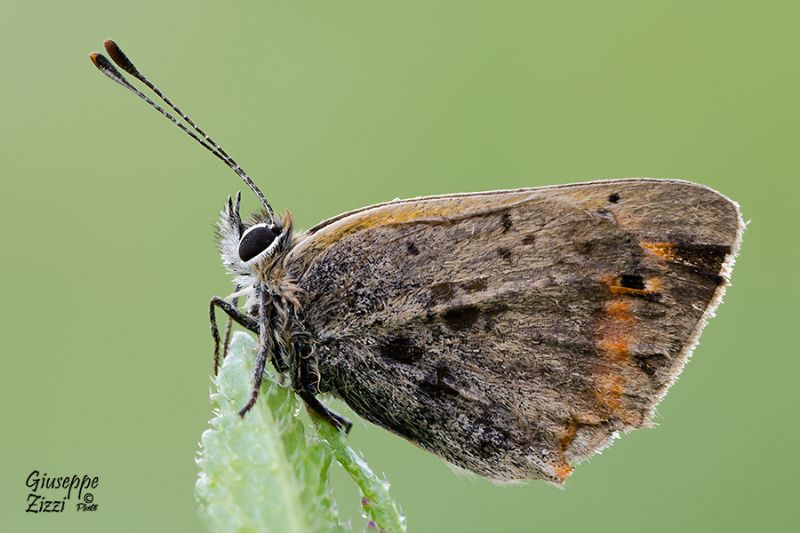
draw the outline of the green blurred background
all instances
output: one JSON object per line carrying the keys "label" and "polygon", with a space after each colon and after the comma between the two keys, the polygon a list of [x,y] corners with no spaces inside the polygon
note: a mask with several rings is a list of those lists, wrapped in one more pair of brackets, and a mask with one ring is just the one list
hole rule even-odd
{"label": "green blurred background", "polygon": [[[374,1],[200,2],[4,2],[0,28],[0,152],[2,164],[2,404],[0,510],[3,531],[202,531],[193,491],[197,442],[209,418],[211,347],[207,322],[208,297],[231,291],[212,240],[211,225],[228,194],[244,188],[231,172],[142,103],[98,74],[86,56],[112,35],[143,69],[241,162],[280,210],[288,206],[302,228],[346,210],[398,197],[565,183],[600,178],[646,176],[691,179],[716,188],[739,202],[750,225],[725,303],[706,330],[694,358],[659,410],[658,429],[635,432],[576,470],[564,491],[540,482],[506,488],[455,474],[442,462],[389,433],[358,420],[351,438],[376,470],[386,473],[414,531],[783,531],[796,528],[800,467],[798,417],[797,281],[798,107],[798,3],[789,1],[555,2]],[[100,476],[97,513],[25,514],[26,476],[35,469],[54,474],[87,473]],[[337,493],[342,512],[360,528],[357,493],[350,482],[337,473]]]}

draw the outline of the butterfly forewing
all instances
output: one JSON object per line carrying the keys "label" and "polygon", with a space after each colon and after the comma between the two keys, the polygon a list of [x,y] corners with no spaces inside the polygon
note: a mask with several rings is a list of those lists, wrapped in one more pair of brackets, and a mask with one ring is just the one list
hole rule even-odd
{"label": "butterfly forewing", "polygon": [[719,301],[743,226],[736,205],[711,189],[685,182],[637,179],[545,188],[412,199],[362,209],[322,223],[304,235],[287,259],[288,271],[304,291],[302,322],[310,335],[319,366],[320,388],[343,398],[357,413],[460,466],[496,480],[542,478],[561,483],[572,470],[572,464],[605,446],[616,432],[642,427],[686,361],[707,315]]}

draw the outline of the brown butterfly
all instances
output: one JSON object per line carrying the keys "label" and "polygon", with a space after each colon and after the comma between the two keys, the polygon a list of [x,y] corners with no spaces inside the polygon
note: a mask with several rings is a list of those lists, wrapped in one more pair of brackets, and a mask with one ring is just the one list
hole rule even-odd
{"label": "brown butterfly", "polygon": [[457,465],[491,479],[503,481],[539,478],[561,484],[571,472],[573,464],[608,445],[617,434],[648,425],[656,406],[685,365],[707,320],[722,298],[744,228],[737,204],[707,187],[683,181],[646,179],[601,181],[561,186],[427,197],[384,203],[340,215],[296,234],[289,213],[277,218],[263,194],[235,161],[137,70],[116,44],[108,40],[105,48],[118,66],[145,84],[183,119],[182,123],[129,83],[104,56],[94,53],[90,58],[101,71],[148,102],[234,170],[257,195],[264,209],[245,222],[239,214],[240,196],[228,201],[217,226],[223,265],[235,277],[236,291],[226,298],[213,298],[210,307],[217,370],[221,341],[214,314],[217,307],[260,338],[251,399],[239,414],[243,415],[254,405],[268,358],[279,373],[288,373],[292,387],[310,408],[347,431],[351,423],[325,407],[316,396],[327,392],[344,400],[356,413]]}

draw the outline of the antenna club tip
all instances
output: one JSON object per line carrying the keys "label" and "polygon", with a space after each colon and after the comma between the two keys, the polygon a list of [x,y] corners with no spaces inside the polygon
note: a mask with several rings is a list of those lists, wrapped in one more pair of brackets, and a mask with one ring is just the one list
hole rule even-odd
{"label": "antenna club tip", "polygon": [[108,49],[109,47],[118,48],[118,46],[113,39],[109,38],[108,38],[103,41],[103,43],[105,48]]}
{"label": "antenna club tip", "polygon": [[96,52],[91,52],[89,55],[89,59],[91,60],[93,64],[99,68],[100,66],[99,62],[102,61],[102,55],[98,52],[94,51]]}

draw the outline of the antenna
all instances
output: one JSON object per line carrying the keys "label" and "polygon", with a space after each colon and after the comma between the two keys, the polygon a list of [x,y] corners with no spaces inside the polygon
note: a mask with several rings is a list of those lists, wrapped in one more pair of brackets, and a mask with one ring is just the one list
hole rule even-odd
{"label": "antenna", "polygon": [[171,101],[152,83],[139,71],[127,56],[113,40],[107,38],[104,42],[104,47],[114,62],[123,70],[143,83],[150,89],[190,126],[198,133],[193,132],[184,124],[142,92],[131,84],[113,65],[106,57],[99,53],[93,51],[89,56],[94,65],[104,74],[114,81],[132,92],[142,99],[222,161],[238,175],[256,195],[267,212],[271,223],[274,222],[274,215],[271,207],[261,191],[235,160],[231,157],[175,104]]}

